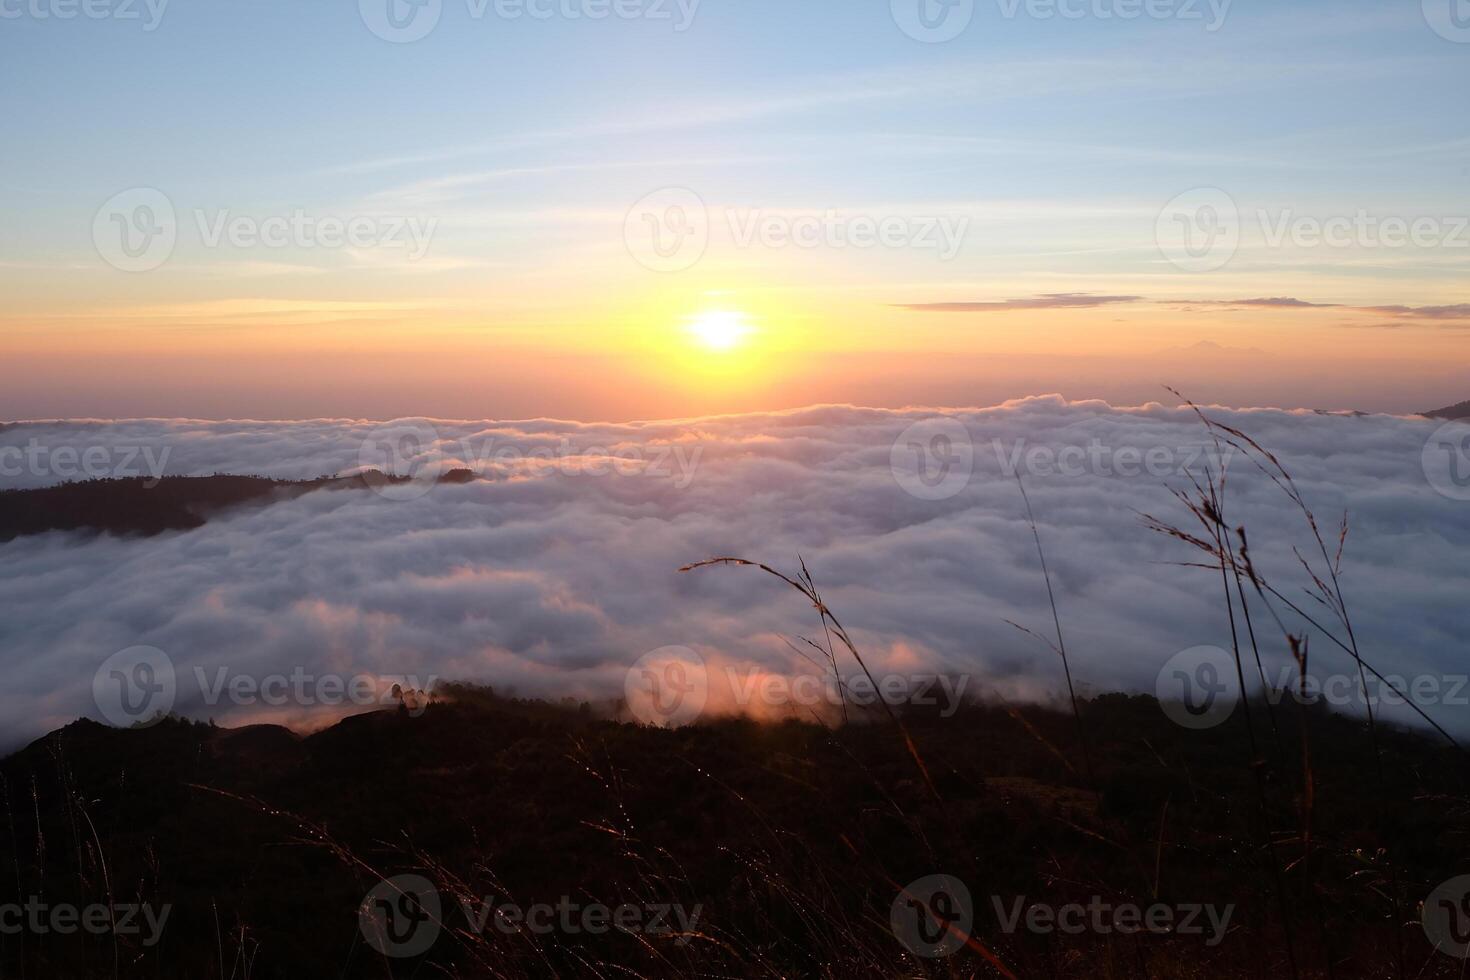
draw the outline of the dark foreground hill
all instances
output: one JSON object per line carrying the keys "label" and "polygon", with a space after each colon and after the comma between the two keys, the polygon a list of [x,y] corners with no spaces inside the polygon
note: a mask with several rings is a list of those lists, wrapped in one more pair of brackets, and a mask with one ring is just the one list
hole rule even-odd
{"label": "dark foreground hill", "polygon": [[[1077,759],[1071,718],[1040,709],[963,708],[951,718],[909,712],[905,718],[932,789],[891,722],[825,727],[726,721],[669,731],[596,720],[585,711],[507,700],[461,687],[417,717],[402,709],[355,716],[307,738],[270,725],[233,730],[171,720],[143,730],[117,730],[80,720],[0,763],[0,889],[9,903],[145,905],[163,928],[122,935],[0,930],[0,975],[22,977],[242,977],[761,976],[1277,977],[1460,977],[1464,962],[1430,948],[1418,906],[1438,883],[1470,869],[1470,805],[1462,756],[1443,744],[1380,728],[1382,784],[1362,725],[1327,713],[1279,709],[1280,745],[1267,737],[1254,761],[1241,713],[1216,730],[1188,732],[1167,721],[1153,698],[1106,696],[1083,704],[1094,776]],[[970,899],[940,902],[939,916],[969,923],[969,946],[945,959],[915,957],[894,925],[911,883],[941,873],[964,882]],[[358,914],[366,899],[393,932],[390,958],[371,946]],[[432,884],[434,912],[425,898],[383,892],[383,879]],[[1113,912],[1133,905],[1169,912],[1143,931]],[[1312,793],[1303,793],[1302,730],[1310,746]],[[625,909],[627,930],[606,926]]]}

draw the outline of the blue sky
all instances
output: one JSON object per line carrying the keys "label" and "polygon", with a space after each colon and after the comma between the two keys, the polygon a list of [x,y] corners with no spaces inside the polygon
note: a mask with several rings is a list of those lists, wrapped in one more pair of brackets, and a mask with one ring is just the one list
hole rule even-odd
{"label": "blue sky", "polygon": [[[0,5],[0,84],[10,138],[0,150],[0,285],[15,298],[7,327],[31,346],[92,344],[108,317],[148,325],[139,335],[157,338],[160,304],[373,302],[400,309],[441,308],[436,324],[468,324],[517,344],[532,327],[561,347],[582,345],[599,314],[566,301],[570,293],[602,297],[618,322],[725,290],[830,292],[829,309],[867,290],[876,311],[856,331],[867,349],[896,341],[881,306],[1074,291],[1219,300],[1282,294],[1356,306],[1462,303],[1468,249],[1254,249],[1250,234],[1227,269],[1189,276],[1163,262],[1153,238],[1158,209],[1190,188],[1222,187],[1248,216],[1259,209],[1318,215],[1454,216],[1465,213],[1470,151],[1462,100],[1470,77],[1470,45],[1439,36],[1420,3],[1290,3],[1153,0],[1168,17],[1107,18],[1130,0],[1066,0],[1079,17],[1037,17],[1005,0],[977,0],[969,28],[943,44],[908,37],[888,3],[702,0],[685,31],[677,0],[658,4],[668,18],[544,19],[473,16],[468,0],[443,0],[438,25],[422,40],[393,44],[373,34],[358,4],[168,2],[159,20],[138,0],[138,19],[56,18],[68,0],[5,0]],[[627,264],[614,220],[648,192],[663,187],[692,187],[713,208],[968,215],[972,224],[961,256],[941,266],[910,252],[761,258],[721,251],[672,287]],[[347,254],[205,248],[191,229],[195,210],[259,216],[291,212],[421,214],[436,221],[431,259],[401,275]],[[143,277],[120,275],[97,258],[92,218],[112,195],[133,187],[160,188],[180,211],[180,242],[167,267]],[[793,301],[809,322],[822,299]],[[992,345],[1019,353],[1015,330]],[[1437,358],[1451,339],[1430,337]],[[1384,342],[1358,330],[1351,343]],[[598,0],[555,0],[579,9]]]}
{"label": "blue sky", "polygon": [[[438,28],[422,41],[394,46],[371,35],[353,5],[270,2],[196,4],[173,0],[152,33],[137,20],[4,20],[2,75],[14,139],[5,157],[7,207],[41,194],[60,204],[84,188],[95,195],[127,180],[191,181],[233,196],[242,187],[309,196],[379,186],[373,178],[344,185],[313,174],[322,167],[462,150],[503,138],[643,122],[656,129],[615,139],[603,133],[512,154],[494,150],[455,158],[461,162],[563,158],[620,148],[673,158],[696,146],[811,152],[816,143],[859,141],[871,131],[1041,141],[1058,146],[1053,165],[1036,170],[980,166],[967,173],[924,173],[955,192],[972,193],[976,176],[1018,193],[1092,192],[1104,176],[1120,191],[1153,191],[1169,179],[1238,178],[1244,188],[1400,192],[1409,177],[1417,190],[1454,192],[1466,169],[1421,160],[1406,169],[1361,157],[1465,138],[1460,113],[1470,54],[1428,30],[1418,4],[1236,2],[1213,34],[1198,21],[1005,18],[1000,0],[980,0],[971,29],[946,44],[919,44],[897,29],[886,5],[703,0],[685,33],[666,20],[472,19],[465,0],[447,0]],[[915,173],[913,166],[873,160],[842,168],[840,182],[870,189]],[[1151,152],[1214,157],[1215,165],[1147,158]],[[1133,158],[1108,160],[1088,147],[1125,146]],[[801,168],[810,178],[831,177],[830,160]],[[732,114],[703,124],[693,121],[713,106]],[[402,168],[399,173],[442,169],[448,161]]]}

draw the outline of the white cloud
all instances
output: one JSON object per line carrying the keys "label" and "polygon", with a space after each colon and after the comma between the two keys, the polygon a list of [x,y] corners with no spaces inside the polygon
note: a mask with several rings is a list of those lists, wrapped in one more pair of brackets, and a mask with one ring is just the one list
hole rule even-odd
{"label": "white cloud", "polygon": [[[677,573],[678,566],[715,555],[740,555],[794,570],[798,553],[878,671],[959,670],[977,675],[970,690],[998,687],[1011,697],[1051,697],[1063,689],[1055,655],[1003,623],[1009,618],[1047,632],[1051,616],[1019,494],[1002,461],[1013,453],[1044,465],[1025,478],[1047,549],[1076,678],[1085,690],[1152,690],[1158,667],[1183,648],[1229,641],[1216,575],[1166,563],[1196,556],[1141,527],[1137,511],[1181,515],[1167,488],[1204,439],[1191,412],[1154,405],[1131,410],[1049,397],[944,413],[963,422],[975,445],[975,475],[951,498],[927,502],[902,491],[890,467],[895,438],[930,412],[821,407],[794,412],[627,425],[438,422],[434,458],[475,467],[491,478],[396,502],[365,491],[325,492],[214,516],[202,530],[138,539],[47,534],[0,545],[0,639],[8,674],[0,742],[10,744],[94,710],[91,675],[115,651],[143,643],[166,651],[182,671],[179,707],[201,717],[295,716],[199,704],[191,668],[260,676],[273,673],[407,674],[489,682],[528,694],[605,698],[621,694],[625,669],[644,653],[674,643],[718,661],[788,672],[797,660],[780,636],[814,635],[815,617],[792,590],[747,568]],[[1282,456],[1325,524],[1352,513],[1343,581],[1364,653],[1387,674],[1463,674],[1470,505],[1435,493],[1421,469],[1421,449],[1437,423],[1388,416],[1336,417],[1273,410],[1217,411]],[[167,451],[169,473],[233,472],[300,478],[354,469],[374,424],[339,420],[286,423],[153,420],[106,423],[36,423],[0,430],[0,446],[107,446],[112,460],[134,446]],[[1257,560],[1279,578],[1304,585],[1288,548],[1307,543],[1301,518],[1243,461],[1229,469],[1233,520],[1249,524]],[[1155,474],[1111,475],[1122,448],[1155,449]],[[1353,665],[1320,636],[1311,645],[1319,671],[1349,673]],[[663,474],[616,475],[606,454],[663,462]],[[1465,730],[1467,708],[1445,704],[1428,709],[1442,725]],[[1269,666],[1288,662],[1283,642],[1259,621]],[[58,482],[53,472],[0,477],[6,488]],[[1094,439],[1109,470],[1085,457]],[[548,459],[496,457],[507,447]],[[1058,453],[1081,446],[1083,462]]]}

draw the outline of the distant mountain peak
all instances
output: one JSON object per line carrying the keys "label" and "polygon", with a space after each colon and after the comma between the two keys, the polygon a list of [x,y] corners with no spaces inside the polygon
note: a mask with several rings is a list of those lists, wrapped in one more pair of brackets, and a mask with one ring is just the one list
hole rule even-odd
{"label": "distant mountain peak", "polygon": [[1470,418],[1470,401],[1463,401],[1454,405],[1443,408],[1422,412],[1424,416],[1431,418],[1454,420]]}

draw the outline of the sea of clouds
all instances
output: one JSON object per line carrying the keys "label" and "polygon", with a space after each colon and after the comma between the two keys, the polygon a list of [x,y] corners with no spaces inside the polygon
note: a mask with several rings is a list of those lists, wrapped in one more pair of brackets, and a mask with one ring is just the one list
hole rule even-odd
{"label": "sea of clouds", "polygon": [[[791,647],[823,634],[810,605],[784,584],[751,568],[677,569],[710,556],[746,556],[794,573],[799,555],[879,676],[963,675],[968,694],[1046,700],[1066,693],[1058,656],[1006,620],[1052,634],[1045,584],[1013,468],[1020,471],[1041,531],[1076,680],[1082,691],[1154,691],[1161,667],[1182,649],[1230,642],[1217,572],[1179,566],[1200,554],[1143,526],[1139,512],[1190,521],[1170,491],[1222,460],[1191,410],[1155,404],[1131,409],[1050,396],[967,410],[877,410],[842,406],[656,423],[487,422],[215,422],[180,420],[30,423],[0,429],[0,488],[38,486],[89,475],[246,473],[298,479],[375,467],[417,474],[419,481],[372,490],[324,491],[214,515],[202,529],[138,539],[56,532],[0,543],[0,654],[5,672],[0,747],[9,748],[83,715],[99,718],[93,680],[108,657],[140,645],[163,650],[178,673],[175,711],[220,722],[321,720],[322,702],[250,696],[249,683],[272,677],[401,677],[428,689],[436,679],[488,682],[502,692],[603,701],[623,696],[629,667],[650,650],[687,646],[727,679],[815,673]],[[1275,410],[1208,409],[1210,415],[1245,430],[1282,459],[1332,537],[1344,509],[1351,515],[1342,578],[1363,653],[1382,670],[1407,679],[1464,675],[1470,618],[1470,490],[1433,471],[1435,421],[1387,416],[1334,416]],[[1312,545],[1301,516],[1246,459],[1229,458],[1230,520],[1248,524],[1258,562],[1297,596],[1307,581],[1290,549]],[[1470,712],[1445,684],[1424,705],[1442,725],[1465,731]],[[1356,675],[1352,662],[1320,636],[1312,641],[1314,673]],[[1263,654],[1272,677],[1290,661],[1278,630],[1260,621]],[[807,710],[755,696],[737,707],[765,717]],[[211,684],[243,678],[245,696],[204,696],[196,667]],[[445,467],[470,467],[482,478],[462,484],[424,480]],[[725,685],[710,683],[709,711],[736,708]],[[1390,720],[1411,721],[1406,708],[1384,707]]]}

